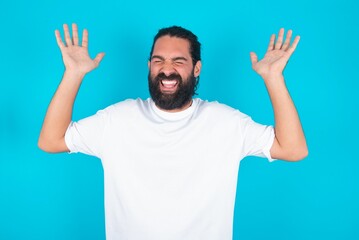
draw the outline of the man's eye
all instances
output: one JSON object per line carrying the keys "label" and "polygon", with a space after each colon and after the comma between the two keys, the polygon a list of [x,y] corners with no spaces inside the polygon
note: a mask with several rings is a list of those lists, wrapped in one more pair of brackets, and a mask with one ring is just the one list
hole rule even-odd
{"label": "man's eye", "polygon": [[181,65],[185,63],[182,61],[175,61],[176,66],[177,65]]}

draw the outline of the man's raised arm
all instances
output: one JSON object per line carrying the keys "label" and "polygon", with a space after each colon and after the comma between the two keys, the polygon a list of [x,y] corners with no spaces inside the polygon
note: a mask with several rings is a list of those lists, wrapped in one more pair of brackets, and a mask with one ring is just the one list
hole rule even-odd
{"label": "man's raised arm", "polygon": [[89,56],[88,49],[88,30],[83,30],[82,42],[79,46],[79,39],[77,25],[72,23],[72,37],[71,39],[69,28],[67,24],[63,24],[65,43],[62,41],[60,33],[57,29],[55,32],[56,40],[61,52],[65,67],[65,71],[62,80],[51,101],[46,114],[38,141],[38,146],[43,150],[49,152],[64,152],[69,150],[65,143],[64,136],[72,118],[72,111],[74,102],[82,81],[85,75],[97,67],[104,56],[104,53],[100,53],[93,59]]}
{"label": "man's raised arm", "polygon": [[284,29],[282,28],[279,32],[277,40],[275,42],[275,33],[271,36],[269,45],[266,53],[263,59],[259,62],[257,55],[253,52],[250,53],[252,68],[263,78],[271,100],[274,112],[275,120],[275,139],[270,151],[272,158],[281,159],[291,161],[296,161],[302,159],[307,156],[308,151],[304,134],[298,114],[286,86],[283,75],[283,71],[290,57],[294,51],[299,41],[299,36],[296,37],[291,45],[290,43],[292,35],[292,31],[290,29],[287,33],[284,43],[283,44]]}

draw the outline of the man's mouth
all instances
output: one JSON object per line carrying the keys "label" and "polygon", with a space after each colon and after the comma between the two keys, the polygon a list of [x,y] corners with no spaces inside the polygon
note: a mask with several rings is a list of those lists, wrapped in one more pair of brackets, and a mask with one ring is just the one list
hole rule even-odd
{"label": "man's mouth", "polygon": [[161,80],[160,83],[161,83],[160,87],[163,92],[173,92],[177,89],[178,81],[176,80]]}

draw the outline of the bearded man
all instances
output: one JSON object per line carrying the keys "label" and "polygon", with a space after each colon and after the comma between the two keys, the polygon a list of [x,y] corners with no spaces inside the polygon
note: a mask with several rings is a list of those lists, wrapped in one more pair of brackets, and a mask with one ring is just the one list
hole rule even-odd
{"label": "bearded man", "polygon": [[65,43],[57,29],[55,33],[66,69],[62,80],[49,106],[43,125],[38,143],[40,148],[48,152],[80,152],[100,158],[104,169],[106,233],[106,239],[131,239],[176,240],[191,239],[224,240],[232,239],[233,216],[238,168],[242,159],[249,155],[265,157],[271,161],[278,159],[297,161],[305,157],[308,152],[304,135],[298,115],[285,84],[283,71],[299,40],[297,36],[291,44],[292,30],[288,31],[284,41],[284,29],[280,29],[277,40],[275,34],[271,36],[267,52],[260,62],[254,52],[250,53],[253,69],[263,78],[273,105],[276,127],[263,125],[255,122],[248,116],[235,109],[217,102],[209,102],[193,97],[196,92],[202,65],[201,64],[200,44],[195,34],[183,28],[175,26],[161,29],[154,39],[148,63],[149,70],[148,81],[151,99],[130,99],[117,103],[99,111],[94,115],[76,122],[71,119],[73,106],[77,92],[85,75],[98,66],[105,54],[100,52],[93,60],[88,55],[88,32],[84,29],[81,45],[76,24],[72,24],[72,38],[68,27],[65,23],[64,28]]}

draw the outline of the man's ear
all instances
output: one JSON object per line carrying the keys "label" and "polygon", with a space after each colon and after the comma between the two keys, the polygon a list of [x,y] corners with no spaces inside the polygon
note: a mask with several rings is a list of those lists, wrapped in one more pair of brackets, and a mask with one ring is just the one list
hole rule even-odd
{"label": "man's ear", "polygon": [[200,75],[202,65],[200,60],[198,60],[194,67],[194,76],[197,77]]}

